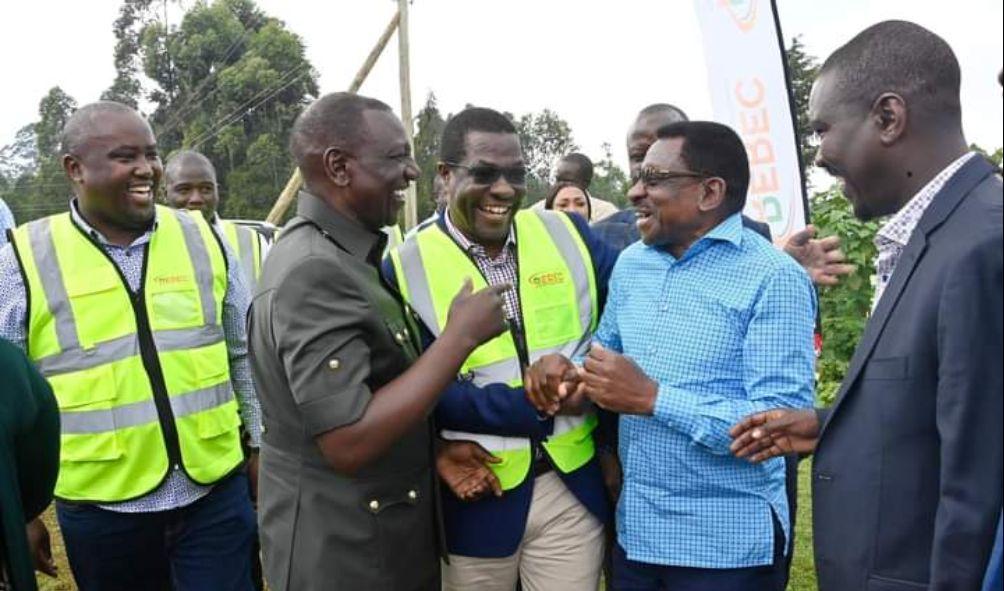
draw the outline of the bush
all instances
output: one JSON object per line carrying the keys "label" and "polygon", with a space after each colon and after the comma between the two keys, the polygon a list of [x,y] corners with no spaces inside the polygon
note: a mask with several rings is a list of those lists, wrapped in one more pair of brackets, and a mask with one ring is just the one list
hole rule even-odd
{"label": "bush", "polygon": [[834,185],[828,190],[815,194],[811,200],[812,221],[820,237],[834,235],[840,236],[843,250],[849,263],[856,265],[855,272],[843,278],[838,286],[820,288],[820,302],[822,341],[823,345],[817,368],[817,401],[827,406],[833,402],[869,315],[874,288],[872,281],[876,251],[874,237],[881,224],[875,220],[864,222],[854,217],[851,206],[838,186]]}

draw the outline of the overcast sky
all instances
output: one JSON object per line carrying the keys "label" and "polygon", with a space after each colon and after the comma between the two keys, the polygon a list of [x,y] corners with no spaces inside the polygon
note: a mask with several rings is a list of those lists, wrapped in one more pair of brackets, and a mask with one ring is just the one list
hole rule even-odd
{"label": "overcast sky", "polygon": [[[711,118],[700,36],[691,0],[618,0],[614,2],[584,2],[578,0],[415,0],[411,7],[411,70],[414,112],[418,111],[430,91],[434,92],[445,115],[470,103],[520,113],[551,108],[570,123],[578,146],[595,159],[602,157],[601,143],[612,143],[616,161],[625,165],[624,134],[636,110],[652,102],[677,103],[694,118]],[[799,34],[810,53],[821,59],[864,27],[889,17],[911,20],[935,31],[950,43],[961,62],[964,123],[967,139],[992,150],[1002,145],[1002,92],[995,79],[1002,66],[1002,3],[998,0],[953,0],[949,2],[918,2],[914,0],[778,0],[782,31],[787,40]],[[121,3],[117,0],[34,0],[6,2],[0,12],[0,36],[5,84],[0,120],[0,146],[9,142],[20,127],[36,119],[38,102],[51,86],[59,85],[81,104],[97,99],[114,78],[112,25]],[[345,89],[395,10],[393,0],[256,0],[267,13],[283,20],[306,44],[308,58],[320,73],[320,88],[325,92]],[[394,37],[361,91],[399,108],[397,42]],[[194,0],[168,2],[168,19],[175,24]]]}

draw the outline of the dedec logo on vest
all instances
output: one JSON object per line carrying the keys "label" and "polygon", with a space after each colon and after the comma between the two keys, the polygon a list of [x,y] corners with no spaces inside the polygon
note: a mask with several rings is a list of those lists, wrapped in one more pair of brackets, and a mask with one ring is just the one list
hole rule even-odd
{"label": "dedec logo on vest", "polygon": [[157,276],[153,277],[153,282],[160,286],[166,286],[186,284],[190,282],[190,278],[185,275],[166,275],[162,276]]}
{"label": "dedec logo on vest", "polygon": [[565,282],[565,277],[563,272],[559,271],[553,271],[551,272],[540,272],[530,276],[529,283],[535,287],[544,287],[561,284]]}

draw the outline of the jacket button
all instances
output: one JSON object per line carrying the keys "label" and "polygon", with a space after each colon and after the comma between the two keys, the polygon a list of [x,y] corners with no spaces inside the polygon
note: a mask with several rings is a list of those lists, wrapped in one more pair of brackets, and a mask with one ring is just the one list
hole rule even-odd
{"label": "jacket button", "polygon": [[398,332],[394,335],[396,340],[399,344],[403,344],[405,340],[405,336],[400,332]]}
{"label": "jacket button", "polygon": [[409,489],[408,494],[409,499],[413,500],[417,500],[418,496],[418,492],[415,490],[410,490]]}
{"label": "jacket button", "polygon": [[380,505],[379,501],[374,499],[369,502],[369,508],[372,512],[376,512],[380,509]]}
{"label": "jacket button", "polygon": [[328,368],[333,371],[338,370],[340,366],[340,362],[337,358],[333,358],[328,361]]}

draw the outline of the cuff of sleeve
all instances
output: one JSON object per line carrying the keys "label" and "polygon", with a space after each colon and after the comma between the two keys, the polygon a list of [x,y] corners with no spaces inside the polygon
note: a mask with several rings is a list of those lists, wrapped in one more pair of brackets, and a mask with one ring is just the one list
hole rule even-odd
{"label": "cuff of sleeve", "polygon": [[688,395],[685,391],[674,390],[667,386],[659,384],[653,411],[653,416],[663,422],[671,426],[680,420],[686,420],[684,416],[686,409],[690,406],[689,402],[685,400]]}

